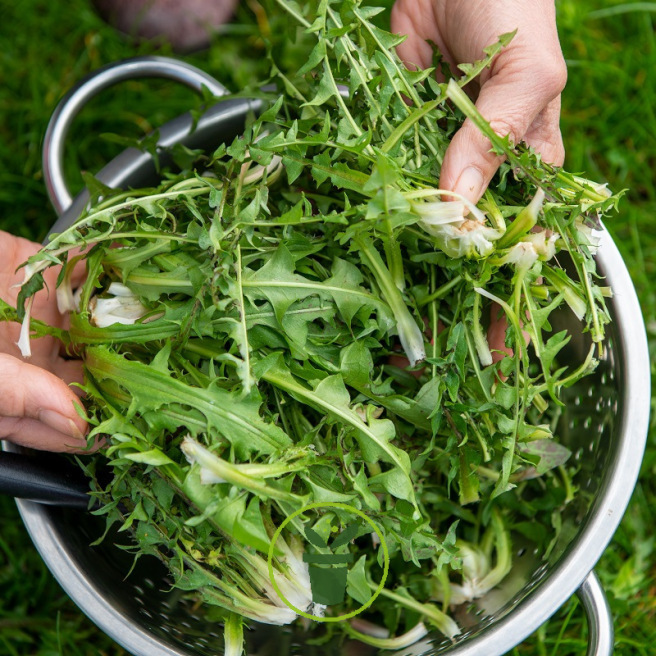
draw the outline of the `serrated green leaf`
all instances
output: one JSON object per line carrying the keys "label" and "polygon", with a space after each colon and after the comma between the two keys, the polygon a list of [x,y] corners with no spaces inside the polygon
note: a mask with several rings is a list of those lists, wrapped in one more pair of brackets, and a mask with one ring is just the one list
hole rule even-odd
{"label": "serrated green leaf", "polygon": [[234,395],[214,385],[207,389],[195,388],[139,362],[130,361],[101,347],[92,347],[87,350],[86,366],[90,374],[97,380],[112,380],[129,392],[132,398],[131,415],[149,410],[156,411],[169,404],[186,404],[199,410],[205,417],[209,425],[228,440],[242,459],[246,459],[253,453],[272,453],[291,445],[291,440],[280,428],[263,420],[259,415],[260,402],[254,397],[239,399]]}

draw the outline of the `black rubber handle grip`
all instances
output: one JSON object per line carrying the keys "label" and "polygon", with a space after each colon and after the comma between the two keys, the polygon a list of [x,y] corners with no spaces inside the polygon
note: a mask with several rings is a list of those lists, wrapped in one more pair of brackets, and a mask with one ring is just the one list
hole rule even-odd
{"label": "black rubber handle grip", "polygon": [[89,507],[89,486],[82,473],[62,457],[54,454],[28,455],[6,452],[0,452],[0,493],[44,504],[85,509]]}

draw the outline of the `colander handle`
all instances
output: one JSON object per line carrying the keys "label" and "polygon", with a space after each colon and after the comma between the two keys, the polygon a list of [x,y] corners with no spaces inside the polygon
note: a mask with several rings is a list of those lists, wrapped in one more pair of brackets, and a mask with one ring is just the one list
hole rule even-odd
{"label": "colander handle", "polygon": [[49,505],[87,509],[91,499],[89,495],[89,484],[78,468],[52,454],[37,454],[29,456],[21,453],[0,452],[0,493]]}
{"label": "colander handle", "polygon": [[133,58],[105,66],[93,72],[72,88],[62,99],[56,108],[49,122],[44,139],[43,152],[43,172],[48,195],[56,211],[60,214],[71,205],[72,197],[66,184],[63,172],[64,148],[66,137],[74,118],[90,99],[101,91],[122,81],[138,78],[163,78],[175,81],[201,93],[204,87],[216,96],[226,95],[227,91],[225,87],[205,72],[189,64],[171,58],[155,56]]}
{"label": "colander handle", "polygon": [[612,614],[603,588],[595,572],[591,571],[578,589],[577,594],[584,608],[587,617],[589,633],[589,640],[587,652],[587,656],[612,656],[614,644],[614,631]]}

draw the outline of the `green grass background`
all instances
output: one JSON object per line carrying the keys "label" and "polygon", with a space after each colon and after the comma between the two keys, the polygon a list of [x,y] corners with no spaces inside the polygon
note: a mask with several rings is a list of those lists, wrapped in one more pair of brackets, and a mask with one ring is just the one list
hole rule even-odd
{"label": "green grass background", "polygon": [[[560,38],[569,67],[569,81],[563,97],[563,129],[569,169],[609,183],[613,189],[629,188],[620,213],[608,224],[626,260],[639,293],[649,334],[651,356],[656,355],[656,292],[652,283],[656,272],[656,34],[656,3],[624,3],[613,0],[558,0]],[[18,2],[0,0],[0,228],[40,241],[55,217],[46,195],[41,172],[41,142],[50,115],[60,97],[76,80],[105,63],[137,54],[172,54],[167,44],[139,44],[116,33],[98,18],[88,0],[22,0]],[[118,656],[127,653],[96,629],[58,587],[32,546],[11,499],[0,498],[0,656]],[[608,594],[615,618],[617,654],[652,656],[656,651],[656,556],[653,533],[656,492],[656,435],[653,422],[640,480],[623,522],[597,568]],[[74,191],[81,187],[80,169],[95,171],[122,148],[98,137],[107,132],[138,138],[197,102],[190,93],[156,81],[125,83],[91,103],[75,122],[66,155],[69,180]],[[263,65],[254,27],[236,25],[217,37],[209,50],[187,58],[236,89]],[[587,629],[579,602],[573,598],[539,631],[513,651],[513,655],[562,656],[585,654]],[[253,23],[245,5],[239,23]]]}

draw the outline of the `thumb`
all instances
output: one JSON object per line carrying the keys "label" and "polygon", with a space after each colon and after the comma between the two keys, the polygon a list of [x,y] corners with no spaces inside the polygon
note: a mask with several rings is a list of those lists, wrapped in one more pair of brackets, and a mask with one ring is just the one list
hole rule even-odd
{"label": "thumb", "polygon": [[87,446],[84,436],[88,424],[76,413],[75,404],[80,402],[74,391],[59,378],[50,372],[6,354],[0,354],[0,438],[7,439],[25,446],[52,451],[65,451],[82,450]]}
{"label": "thumb", "polygon": [[[482,86],[476,104],[477,109],[490,124],[493,130],[501,136],[509,136],[511,142],[517,144],[524,138],[533,122],[553,100],[559,96],[565,84],[567,75],[565,64],[557,59],[538,62],[516,57],[509,65],[498,68]],[[491,152],[492,145],[468,118],[454,137],[445,154],[440,179],[440,188],[457,192],[475,203],[479,200],[504,158]],[[560,138],[557,122],[555,138]]]}

